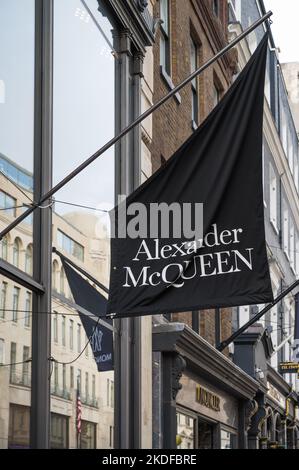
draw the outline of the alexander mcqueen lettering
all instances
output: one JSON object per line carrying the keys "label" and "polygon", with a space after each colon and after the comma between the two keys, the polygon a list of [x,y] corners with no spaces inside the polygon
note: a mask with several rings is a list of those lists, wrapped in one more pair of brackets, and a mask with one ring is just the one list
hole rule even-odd
{"label": "alexander mcqueen lettering", "polygon": [[[243,228],[228,230],[224,230],[219,233],[217,225],[213,223],[212,230],[201,240],[162,245],[160,239],[155,239],[152,251],[145,239],[141,242],[135,257],[131,260],[135,263],[136,270],[129,266],[124,266],[125,276],[125,280],[122,285],[128,288],[148,285],[153,287],[163,284],[170,284],[177,288],[183,287],[185,282],[196,277],[205,277],[235,273],[241,272],[244,269],[253,270],[253,248],[248,248],[242,251],[235,249],[227,250],[228,246],[240,244],[240,238],[243,232]],[[187,260],[182,260],[182,263],[170,263],[165,266],[159,271],[153,271],[151,267],[151,262],[156,261],[175,258],[184,258],[186,257],[192,258]],[[224,251],[218,251],[210,253],[197,254],[199,249],[213,249],[218,247],[227,249]]]}

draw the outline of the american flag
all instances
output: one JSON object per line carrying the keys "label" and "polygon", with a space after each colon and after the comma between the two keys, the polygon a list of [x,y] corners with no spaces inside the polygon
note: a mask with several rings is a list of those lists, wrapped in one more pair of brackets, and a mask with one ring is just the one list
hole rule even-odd
{"label": "american flag", "polygon": [[76,426],[78,437],[81,433],[81,429],[82,413],[82,406],[80,394],[79,380],[78,379],[77,387],[77,391],[76,410]]}

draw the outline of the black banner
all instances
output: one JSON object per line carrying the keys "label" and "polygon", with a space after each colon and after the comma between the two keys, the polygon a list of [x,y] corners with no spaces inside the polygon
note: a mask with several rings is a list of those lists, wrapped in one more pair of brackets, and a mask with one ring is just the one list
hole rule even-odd
{"label": "black banner", "polygon": [[[265,242],[262,167],[263,112],[265,71],[268,37],[266,34],[257,50],[224,97],[208,117],[167,163],[112,212],[112,225],[111,260],[110,290],[107,313],[122,316],[168,313],[222,307],[267,303],[273,299]],[[198,203],[203,203],[202,233],[200,237],[185,233],[187,219],[191,226],[198,228],[199,212]],[[166,219],[164,206],[157,215],[157,206],[162,205],[168,207],[173,226],[168,232],[163,225]],[[156,232],[153,215],[158,222],[158,231]]]}
{"label": "black banner", "polygon": [[[79,311],[79,315],[87,336],[90,340],[90,343],[97,366],[99,371],[108,371],[113,370],[113,333],[109,326],[109,324],[112,328],[112,320],[104,318],[104,320],[107,324],[107,328],[88,315],[84,314]],[[71,291],[76,304],[97,317],[104,317],[106,312],[107,304],[107,299],[103,296],[80,275],[62,258],[62,262]]]}

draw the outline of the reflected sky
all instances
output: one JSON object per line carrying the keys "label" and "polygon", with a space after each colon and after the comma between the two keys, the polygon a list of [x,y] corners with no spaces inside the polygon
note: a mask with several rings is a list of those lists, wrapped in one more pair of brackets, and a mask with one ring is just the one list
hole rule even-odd
{"label": "reflected sky", "polygon": [[33,166],[33,133],[34,101],[34,0],[0,0],[0,7],[0,152],[23,167],[32,172]]}
{"label": "reflected sky", "polygon": [[[80,0],[55,0],[54,43],[54,126],[53,133],[54,175],[54,184],[60,180],[114,136],[114,60],[109,45],[95,24]],[[107,202],[113,205],[114,197],[114,150],[110,149],[94,163],[56,195],[57,199],[92,206]],[[98,4],[97,0],[85,0],[105,34],[112,44],[112,24],[97,10]],[[56,210],[62,213],[69,212],[70,208],[56,203]]]}
{"label": "reflected sky", "polygon": [[[109,43],[112,44],[112,25],[98,10],[98,0],[54,0],[54,78],[53,101],[54,110],[53,125],[53,171],[54,185],[114,136],[114,61]],[[0,152],[31,173],[33,169],[34,92],[34,0],[0,0]],[[114,204],[114,148],[105,154],[56,195],[57,199],[64,200],[83,205],[96,206],[104,202],[109,203],[108,208]],[[83,4],[86,3],[98,22],[106,37],[100,32]],[[71,208],[57,203],[54,210],[62,213],[69,212]]]}

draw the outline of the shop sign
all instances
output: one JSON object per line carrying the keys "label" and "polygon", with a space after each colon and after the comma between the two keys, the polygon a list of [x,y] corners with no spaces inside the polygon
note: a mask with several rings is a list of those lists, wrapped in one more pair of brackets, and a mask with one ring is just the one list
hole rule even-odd
{"label": "shop sign", "polygon": [[220,411],[220,397],[217,395],[210,392],[198,384],[196,387],[196,401],[200,404],[208,408],[218,412]]}

